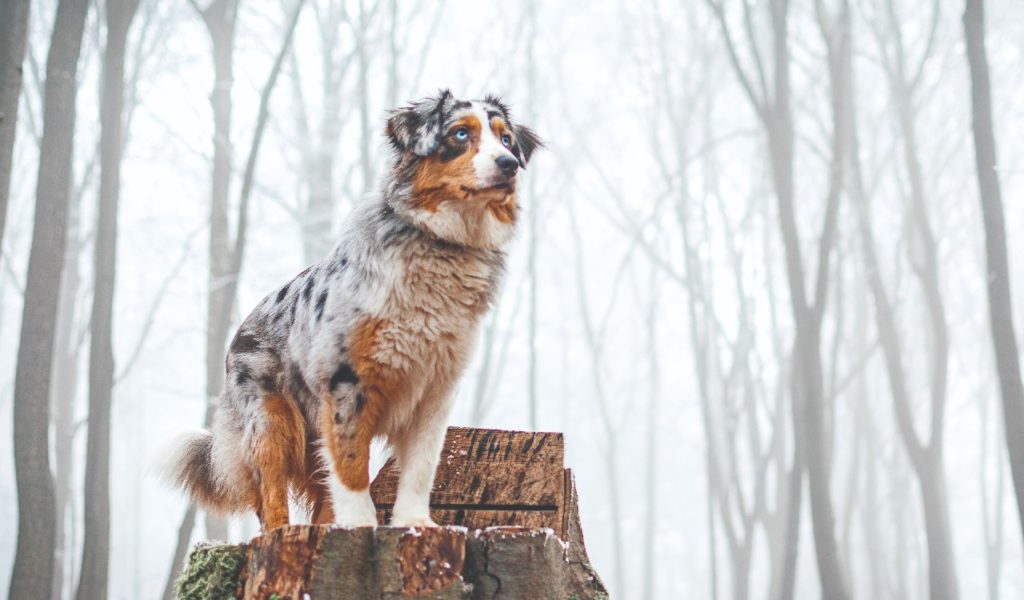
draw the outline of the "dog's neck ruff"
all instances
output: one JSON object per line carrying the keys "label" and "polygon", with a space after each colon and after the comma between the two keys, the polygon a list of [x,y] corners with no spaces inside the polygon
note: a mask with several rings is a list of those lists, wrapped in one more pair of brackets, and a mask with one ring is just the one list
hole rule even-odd
{"label": "dog's neck ruff", "polygon": [[406,186],[385,191],[383,200],[386,206],[392,210],[396,217],[409,224],[425,234],[444,242],[475,249],[496,250],[503,248],[513,239],[516,231],[516,218],[505,221],[498,218],[493,207],[494,202],[487,199],[488,191],[471,194],[469,198],[454,198],[441,200],[432,212],[418,207],[410,187]]}

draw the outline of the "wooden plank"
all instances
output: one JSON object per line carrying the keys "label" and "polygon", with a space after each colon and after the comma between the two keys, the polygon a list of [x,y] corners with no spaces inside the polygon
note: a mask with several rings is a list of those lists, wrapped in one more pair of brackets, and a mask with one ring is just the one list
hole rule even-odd
{"label": "wooden plank", "polygon": [[[564,492],[562,468],[564,456],[564,441],[561,433],[536,433],[452,427],[448,430],[430,501],[432,505],[536,505],[559,506]],[[397,464],[392,460],[385,465],[371,485],[371,493],[377,505],[389,506],[394,504],[398,472]]]}
{"label": "wooden plank", "polygon": [[[430,500],[433,518],[440,524],[483,528],[494,525],[512,525],[552,528],[559,536],[565,533],[565,513],[566,473],[563,468],[564,454],[564,439],[561,433],[541,433],[450,427],[447,433]],[[379,521],[385,524],[394,503],[399,470],[395,461],[391,460],[382,469],[371,485],[371,494],[377,507]]]}

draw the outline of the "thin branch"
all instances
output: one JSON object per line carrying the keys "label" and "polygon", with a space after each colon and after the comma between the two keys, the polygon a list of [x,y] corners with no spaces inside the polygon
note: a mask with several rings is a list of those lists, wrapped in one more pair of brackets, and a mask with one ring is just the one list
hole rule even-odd
{"label": "thin branch", "polygon": [[744,90],[762,122],[768,122],[768,115],[765,103],[767,97],[761,98],[756,94],[746,70],[742,67],[728,26],[726,22],[722,6],[718,0],[705,0],[705,1],[720,23],[730,60]]}
{"label": "thin branch", "polygon": [[257,122],[243,178],[243,183],[239,205],[235,243],[231,255],[231,268],[229,272],[237,275],[240,271],[245,244],[248,220],[248,213],[258,152],[269,116],[269,101],[292,41],[298,20],[306,0],[298,0],[290,20],[286,35],[261,94]]}
{"label": "thin branch", "polygon": [[936,37],[937,29],[941,14],[940,3],[936,0],[933,3],[932,18],[926,43],[917,67],[913,70],[913,74],[910,79],[909,89],[912,94],[916,91],[923,74],[925,65],[931,55]]}
{"label": "thin branch", "polygon": [[205,228],[199,228],[189,235],[184,249],[179,259],[167,274],[158,288],[152,303],[148,311],[139,335],[132,351],[121,369],[115,376],[115,385],[120,383],[129,373],[141,355],[155,321],[156,315],[170,285],[174,281],[189,257],[192,243],[197,236]]}
{"label": "thin branch", "polygon": [[751,53],[761,90],[763,98],[769,98],[769,92],[765,70],[760,50],[757,43],[757,39],[751,16],[751,8],[748,0],[742,0],[744,12],[744,21],[746,30],[751,46]]}

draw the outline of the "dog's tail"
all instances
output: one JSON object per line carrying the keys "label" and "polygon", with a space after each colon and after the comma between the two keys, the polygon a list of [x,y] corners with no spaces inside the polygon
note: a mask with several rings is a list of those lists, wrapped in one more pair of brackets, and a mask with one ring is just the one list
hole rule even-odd
{"label": "dog's tail", "polygon": [[182,434],[172,442],[164,453],[163,476],[171,485],[184,491],[195,503],[208,510],[219,513],[227,513],[238,512],[251,507],[246,494],[247,490],[240,490],[237,486],[229,485],[230,474],[225,472],[223,465],[217,464],[214,448],[214,437],[211,431],[205,429]]}

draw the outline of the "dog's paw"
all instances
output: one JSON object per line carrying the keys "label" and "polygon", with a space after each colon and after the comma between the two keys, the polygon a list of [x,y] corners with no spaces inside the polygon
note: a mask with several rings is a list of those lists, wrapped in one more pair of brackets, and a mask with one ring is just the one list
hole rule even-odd
{"label": "dog's paw", "polygon": [[418,516],[410,515],[401,515],[397,514],[393,515],[389,525],[393,527],[412,527],[435,528],[440,526],[427,515]]}
{"label": "dog's paw", "polygon": [[374,527],[378,525],[377,521],[376,510],[368,490],[358,491],[350,491],[339,485],[332,488],[332,497],[335,516],[335,523],[339,526],[347,528],[360,527]]}

